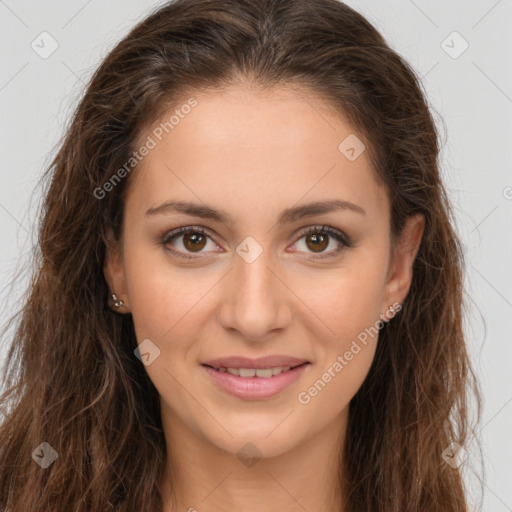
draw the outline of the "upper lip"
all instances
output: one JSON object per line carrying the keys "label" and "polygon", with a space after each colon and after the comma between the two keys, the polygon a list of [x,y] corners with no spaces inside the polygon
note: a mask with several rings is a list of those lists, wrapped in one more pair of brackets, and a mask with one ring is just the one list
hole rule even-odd
{"label": "upper lip", "polygon": [[216,368],[247,368],[262,369],[274,367],[283,367],[287,366],[294,367],[309,362],[308,360],[282,355],[273,355],[269,356],[253,359],[240,356],[236,356],[221,358],[204,362],[203,365],[207,365]]}

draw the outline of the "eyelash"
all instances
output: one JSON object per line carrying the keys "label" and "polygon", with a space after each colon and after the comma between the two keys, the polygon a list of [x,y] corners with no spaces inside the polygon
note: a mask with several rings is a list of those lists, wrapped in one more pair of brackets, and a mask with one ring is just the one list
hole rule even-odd
{"label": "eyelash", "polygon": [[[300,232],[299,237],[297,241],[310,234],[326,234],[338,241],[341,245],[338,249],[332,250],[326,253],[317,253],[320,254],[307,259],[317,260],[335,256],[345,249],[353,246],[352,240],[341,232],[329,226],[324,225],[322,226],[318,225],[316,226],[311,226]],[[187,259],[197,259],[202,256],[192,256],[186,253],[172,249],[168,245],[172,240],[185,233],[197,233],[207,237],[212,238],[204,228],[197,226],[188,226],[176,229],[164,235],[160,242],[164,249],[179,257]]]}

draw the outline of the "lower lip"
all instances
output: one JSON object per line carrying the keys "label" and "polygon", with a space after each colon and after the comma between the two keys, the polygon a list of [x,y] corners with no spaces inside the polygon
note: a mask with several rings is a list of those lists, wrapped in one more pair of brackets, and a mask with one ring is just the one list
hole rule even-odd
{"label": "lower lip", "polygon": [[215,382],[223,389],[229,393],[243,399],[261,399],[273,397],[287,388],[298,379],[311,363],[306,363],[291,369],[278,375],[267,378],[253,377],[245,378],[225,372],[218,371],[208,366],[203,365],[203,367]]}

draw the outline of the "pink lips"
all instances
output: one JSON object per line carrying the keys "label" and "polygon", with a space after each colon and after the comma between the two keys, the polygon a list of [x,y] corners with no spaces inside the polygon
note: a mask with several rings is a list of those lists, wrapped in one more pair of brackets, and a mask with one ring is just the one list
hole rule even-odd
{"label": "pink lips", "polygon": [[[307,360],[283,356],[269,356],[258,359],[249,359],[242,357],[231,357],[208,361],[202,365],[205,370],[215,383],[229,393],[243,399],[253,400],[269,398],[278,394],[295,382],[310,365]],[[290,370],[268,378],[254,377],[245,378],[216,370],[215,368],[268,368],[280,366],[291,366]]]}

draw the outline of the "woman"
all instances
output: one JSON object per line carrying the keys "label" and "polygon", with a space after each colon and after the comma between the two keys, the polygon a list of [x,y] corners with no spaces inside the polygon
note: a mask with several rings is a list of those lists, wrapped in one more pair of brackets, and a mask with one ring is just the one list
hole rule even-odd
{"label": "woman", "polygon": [[424,95],[413,71],[362,16],[336,0],[177,0],[160,8],[131,31],[105,59],[93,77],[48,172],[49,181],[40,228],[38,264],[8,359],[6,418],[0,429],[0,503],[2,510],[23,511],[195,510],[393,512],[468,511],[461,474],[470,430],[467,406],[470,390],[479,398],[462,331],[463,258],[438,166],[438,136]]}

